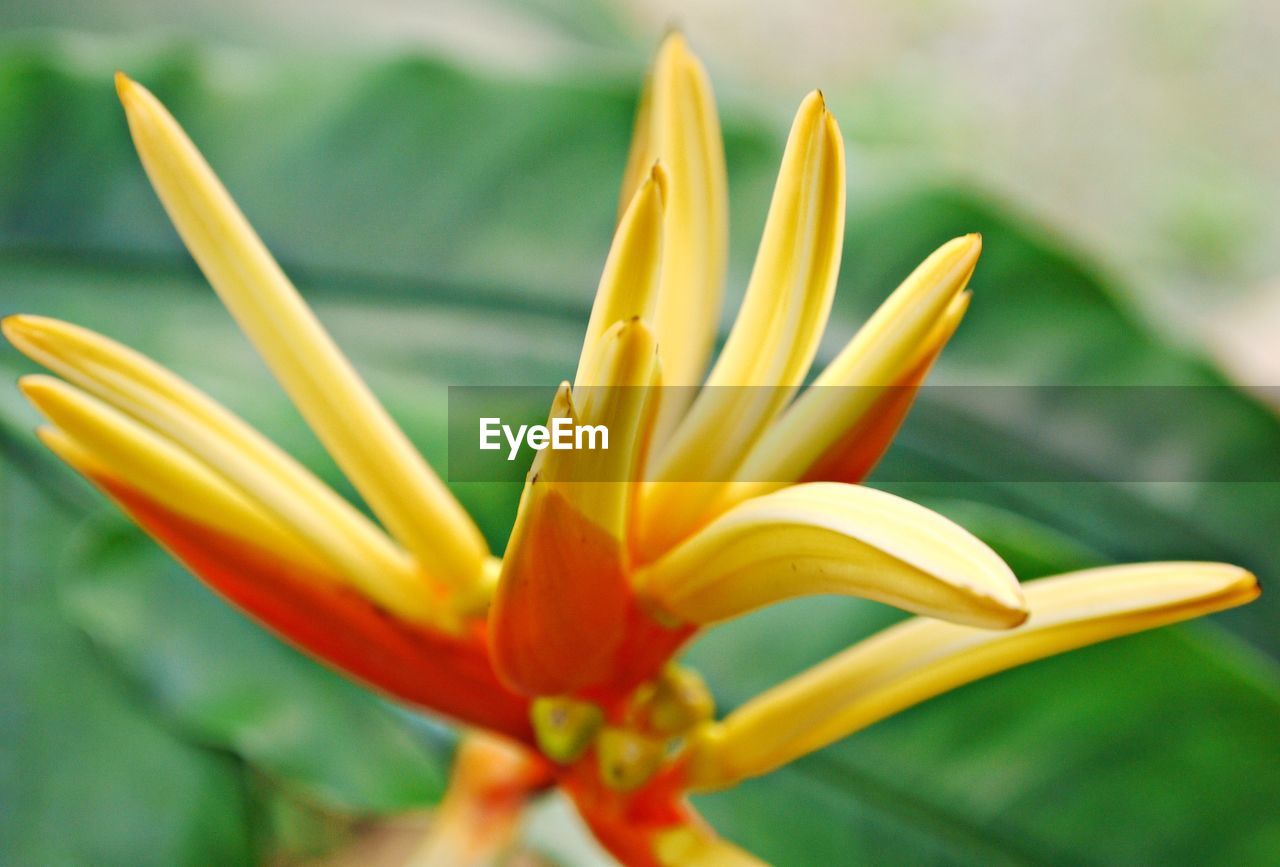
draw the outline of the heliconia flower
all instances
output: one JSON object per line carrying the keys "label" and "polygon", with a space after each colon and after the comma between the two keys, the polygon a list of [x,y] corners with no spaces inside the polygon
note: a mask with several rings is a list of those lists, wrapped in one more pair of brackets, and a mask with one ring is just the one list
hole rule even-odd
{"label": "heliconia flower", "polygon": [[[973,234],[945,243],[904,281],[807,390],[801,391],[830,311],[842,251],[845,187],[843,139],[819,92],[806,97],[795,118],[747,292],[723,349],[711,364],[725,270],[727,209],[724,157],[711,90],[703,69],[677,33],[665,39],[644,92],[622,191],[620,215],[573,381],[559,387],[549,417],[608,426],[616,446],[606,451],[544,450],[533,463],[505,555],[493,558],[474,524],[340,353],[175,120],[145,88],[120,74],[117,85],[141,161],[184,242],[213,287],[378,521],[373,521],[214,400],[140,354],[76,325],[24,314],[3,322],[9,341],[60,377],[25,376],[20,387],[48,420],[39,437],[213,589],[288,642],[388,696],[471,727],[424,858],[458,864],[501,850],[526,797],[556,785],[566,792],[601,843],[625,864],[757,864],[699,820],[685,796],[759,776],[914,704],[987,675],[1074,648],[1246,603],[1260,592],[1252,574],[1216,563],[1156,563],[1089,570],[1020,584],[1007,566],[981,541],[937,513],[859,483],[886,449],[922,380],[965,313],[982,241]],[[698,632],[783,599],[833,593],[865,597],[917,614],[716,718],[709,688],[674,657]]]}

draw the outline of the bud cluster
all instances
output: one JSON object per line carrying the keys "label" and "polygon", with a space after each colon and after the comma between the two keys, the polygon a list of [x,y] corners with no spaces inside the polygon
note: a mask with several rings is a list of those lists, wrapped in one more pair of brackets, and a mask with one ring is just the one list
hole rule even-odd
{"label": "bud cluster", "polygon": [[562,765],[573,764],[593,750],[601,779],[609,788],[624,792],[639,788],[655,774],[666,758],[678,750],[685,736],[697,726],[711,719],[714,713],[714,702],[701,676],[690,669],[670,663],[657,678],[641,685],[634,690],[615,719],[608,719],[600,706],[589,701],[564,697],[543,697],[532,702],[531,717],[539,748],[551,760]]}

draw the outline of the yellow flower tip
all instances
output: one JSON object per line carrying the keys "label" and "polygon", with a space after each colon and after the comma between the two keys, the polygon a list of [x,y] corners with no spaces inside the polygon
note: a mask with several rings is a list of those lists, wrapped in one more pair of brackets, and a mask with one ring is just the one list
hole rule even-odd
{"label": "yellow flower tip", "polygon": [[802,101],[797,113],[793,128],[797,129],[801,128],[801,122],[815,123],[830,115],[828,111],[822,92],[818,89],[808,93]]}
{"label": "yellow flower tip", "polygon": [[102,465],[92,457],[90,453],[74,441],[65,431],[52,424],[45,424],[38,427],[35,432],[37,439],[50,451],[72,467],[84,473],[92,472],[101,475],[105,474]]}
{"label": "yellow flower tip", "polygon": [[690,54],[688,43],[684,34],[678,23],[672,21],[667,27],[658,51],[659,63],[664,59],[674,59],[678,56]]}
{"label": "yellow flower tip", "polygon": [[52,451],[57,452],[58,447],[69,440],[65,433],[55,426],[47,424],[38,426],[35,433],[38,440]]}
{"label": "yellow flower tip", "polygon": [[134,80],[121,71],[117,71],[114,80],[118,98],[126,111],[126,115],[132,119],[149,103],[158,107],[159,103],[156,98],[145,86]]}
{"label": "yellow flower tip", "polygon": [[662,163],[661,159],[657,159],[653,163],[651,167],[647,183],[652,183],[656,188],[658,199],[659,206],[665,206],[668,197],[669,175]]}
{"label": "yellow flower tip", "polygon": [[423,572],[452,590],[469,594],[481,580],[487,545],[474,523],[360,378],[276,262],[193,143],[162,104],[143,86],[130,81],[120,92],[137,153],[177,231],[203,273],[331,455],[376,516],[419,563]]}
{"label": "yellow flower tip", "polygon": [[971,233],[955,239],[943,246],[942,250],[954,256],[957,264],[964,269],[965,277],[960,282],[961,286],[968,280],[972,273],[982,252],[982,236],[978,233]]}
{"label": "yellow flower tip", "polygon": [[1242,568],[1226,564],[1203,564],[1205,569],[1215,571],[1220,577],[1220,585],[1216,593],[1210,594],[1220,601],[1223,609],[1240,606],[1251,602],[1260,597],[1262,590],[1260,582],[1252,572]]}
{"label": "yellow flower tip", "polygon": [[53,318],[29,314],[15,314],[0,320],[0,331],[9,342],[20,351],[29,356],[36,350],[47,346],[50,336],[56,334],[57,330],[67,328],[68,324]]}
{"label": "yellow flower tip", "polygon": [[1022,594],[1018,592],[1016,602],[993,600],[992,618],[998,624],[995,628],[1004,629],[1014,629],[1024,624],[1030,616],[1030,611]]}
{"label": "yellow flower tip", "polygon": [[137,84],[122,71],[117,70],[114,75],[114,82],[118,97],[123,102],[127,102]]}
{"label": "yellow flower tip", "polygon": [[56,378],[45,374],[31,374],[19,378],[18,385],[20,392],[39,409],[43,412],[45,408],[55,402],[60,392],[66,388],[65,384]]}
{"label": "yellow flower tip", "polygon": [[19,314],[9,316],[0,321],[0,331],[8,342],[25,355],[30,355],[30,347],[34,340],[34,330],[27,316]]}
{"label": "yellow flower tip", "polygon": [[982,565],[981,586],[972,583],[965,587],[966,582],[958,576],[954,577],[957,587],[964,587],[970,610],[962,614],[954,612],[942,619],[990,630],[1011,630],[1023,625],[1032,614],[1016,577],[1004,562],[994,556]]}
{"label": "yellow flower tip", "polygon": [[56,354],[58,337],[79,329],[75,326],[54,318],[28,314],[14,314],[0,321],[0,330],[8,341],[17,349],[34,360],[44,363],[44,359],[38,356],[45,354]]}

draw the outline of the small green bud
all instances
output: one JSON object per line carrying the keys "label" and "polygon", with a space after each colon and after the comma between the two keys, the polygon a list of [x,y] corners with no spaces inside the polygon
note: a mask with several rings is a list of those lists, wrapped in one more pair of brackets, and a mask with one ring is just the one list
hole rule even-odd
{"label": "small green bud", "polygon": [[655,688],[648,705],[648,726],[658,733],[670,736],[684,733],[694,726],[711,718],[714,713],[714,701],[703,679],[696,671],[680,666],[669,664],[655,684]]}
{"label": "small green bud", "polygon": [[596,743],[597,755],[600,776],[607,787],[624,792],[631,791],[641,786],[656,772],[665,755],[665,745],[660,741],[627,729],[606,727],[600,733]]}
{"label": "small green bud", "polygon": [[531,718],[538,746],[542,753],[557,764],[569,764],[577,760],[591,744],[603,722],[603,715],[599,707],[591,703],[564,698],[538,698],[531,705]]}

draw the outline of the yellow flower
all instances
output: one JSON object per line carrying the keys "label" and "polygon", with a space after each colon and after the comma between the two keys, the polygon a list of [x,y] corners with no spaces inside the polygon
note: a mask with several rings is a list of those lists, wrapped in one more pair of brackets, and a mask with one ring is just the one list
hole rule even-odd
{"label": "yellow flower", "polygon": [[[1092,570],[1020,584],[996,553],[957,525],[913,503],[858,484],[887,447],[918,386],[965,313],[982,241],[973,235],[946,242],[907,278],[807,390],[801,391],[831,307],[841,253],[846,186],[842,138],[820,93],[808,95],[797,112],[745,298],[722,351],[710,365],[726,261],[726,181],[718,124],[706,74],[678,34],[665,40],[644,92],[623,186],[620,216],[573,381],[559,387],[550,417],[608,426],[617,446],[607,451],[544,451],[532,467],[504,558],[493,558],[474,524],[343,357],[177,123],[147,90],[121,75],[117,84],[140,158],[174,224],[211,284],[377,519],[371,520],[226,409],[154,362],[89,330],[36,316],[9,317],[3,330],[14,345],[61,377],[26,376],[21,389],[49,420],[39,436],[208,584],[282,637],[376,690],[492,734],[469,739],[428,853],[475,852],[508,839],[513,811],[533,792],[560,785],[606,848],[629,864],[733,864],[755,860],[707,830],[687,802],[686,793],[726,787],[784,764],[932,696],[995,672],[1080,646],[1245,603],[1259,593],[1254,576],[1232,565],[1163,562]],[[875,599],[920,615],[868,639],[717,719],[706,684],[673,658],[698,631],[786,598],[831,592]]]}

